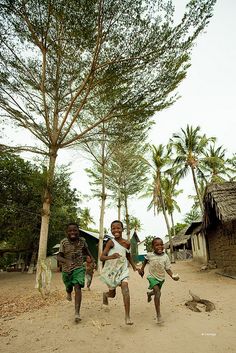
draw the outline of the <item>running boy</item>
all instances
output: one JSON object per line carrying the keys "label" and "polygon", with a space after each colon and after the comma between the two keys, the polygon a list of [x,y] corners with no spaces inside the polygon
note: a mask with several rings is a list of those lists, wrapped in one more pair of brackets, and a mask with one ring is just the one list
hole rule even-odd
{"label": "running boy", "polygon": [[80,315],[80,309],[82,296],[81,292],[81,288],[83,288],[85,283],[85,274],[84,257],[88,256],[92,259],[91,255],[86,242],[85,239],[79,236],[79,226],[75,223],[69,223],[67,226],[67,237],[62,240],[60,244],[59,252],[57,257],[58,261],[62,264],[62,278],[66,288],[67,296],[67,300],[71,301],[73,288],[75,292],[75,322],[77,323],[81,320]]}
{"label": "running boy", "polygon": [[135,272],[137,269],[134,263],[130,254],[130,242],[122,238],[123,225],[121,221],[116,220],[111,223],[111,231],[114,237],[113,239],[108,240],[100,258],[101,261],[105,261],[105,263],[101,273],[100,279],[105,283],[106,283],[109,289],[108,292],[103,292],[103,304],[108,306],[108,298],[114,298],[116,294],[116,290],[117,286],[120,286],[122,292],[125,311],[125,322],[128,326],[133,324],[130,317],[130,297],[128,283],[129,273],[128,264],[128,260]]}
{"label": "running boy", "polygon": [[87,256],[86,259],[86,276],[85,274],[86,278],[86,285],[88,290],[90,290],[91,283],[93,278],[94,270],[95,272],[96,266],[94,262],[93,262],[90,256]]}
{"label": "running boy", "polygon": [[180,279],[178,275],[174,275],[171,269],[171,264],[168,255],[164,251],[164,245],[162,239],[157,237],[158,238],[154,238],[152,242],[153,252],[148,252],[141,267],[138,271],[142,278],[144,274],[144,269],[147,263],[149,263],[149,274],[147,278],[149,282],[149,288],[147,288],[152,290],[147,293],[147,299],[149,303],[154,295],[154,301],[156,312],[156,320],[158,324],[164,323],[163,322],[160,311],[160,306],[161,288],[165,280],[165,270],[171,278],[176,281]]}

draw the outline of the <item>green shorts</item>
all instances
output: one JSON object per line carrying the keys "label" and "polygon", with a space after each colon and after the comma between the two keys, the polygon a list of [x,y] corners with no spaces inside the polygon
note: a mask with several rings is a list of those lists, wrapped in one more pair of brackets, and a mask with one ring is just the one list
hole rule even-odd
{"label": "green shorts", "polygon": [[75,269],[72,271],[68,273],[69,272],[62,272],[62,278],[66,288],[67,293],[68,292],[72,292],[73,288],[76,284],[79,284],[80,287],[83,288],[85,283],[85,267],[82,267]]}
{"label": "green shorts", "polygon": [[162,286],[165,280],[160,280],[150,276],[147,277],[147,278],[149,282],[149,286],[148,289],[154,289],[152,288],[156,285],[161,289]]}

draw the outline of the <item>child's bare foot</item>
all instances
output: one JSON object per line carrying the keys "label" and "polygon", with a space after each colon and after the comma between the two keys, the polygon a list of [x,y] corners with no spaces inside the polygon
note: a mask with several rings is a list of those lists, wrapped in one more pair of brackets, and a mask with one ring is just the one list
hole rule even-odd
{"label": "child's bare foot", "polygon": [[161,316],[162,315],[158,316],[157,316],[156,320],[157,324],[161,324],[165,322],[164,321]]}
{"label": "child's bare foot", "polygon": [[108,305],[108,298],[105,292],[103,294],[103,303],[104,305]]}
{"label": "child's bare foot", "polygon": [[79,323],[81,321],[80,314],[76,313],[75,316],[75,323]]}
{"label": "child's bare foot", "polygon": [[150,302],[151,302],[152,298],[152,296],[150,292],[147,292],[147,301]]}
{"label": "child's bare foot", "polygon": [[90,287],[87,287],[87,290],[90,291]]}
{"label": "child's bare foot", "polygon": [[67,293],[67,297],[65,298],[69,301],[72,301],[72,294],[68,292]]}
{"label": "child's bare foot", "polygon": [[131,319],[129,318],[131,317],[126,317],[125,320],[126,325],[133,325],[133,323]]}

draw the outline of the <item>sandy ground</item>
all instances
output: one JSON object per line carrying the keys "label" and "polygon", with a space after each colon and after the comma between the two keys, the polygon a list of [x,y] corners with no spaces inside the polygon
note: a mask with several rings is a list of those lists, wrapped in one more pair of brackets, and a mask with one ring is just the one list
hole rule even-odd
{"label": "sandy ground", "polygon": [[[81,313],[82,321],[76,325],[73,320],[74,309],[73,304],[64,300],[64,290],[60,273],[53,274],[51,299],[44,302],[34,288],[34,275],[30,275],[18,273],[0,273],[1,292],[0,296],[1,322],[1,338],[0,351],[6,353],[19,353],[28,352],[32,353],[47,352],[70,353],[92,353],[97,352],[108,353],[152,353],[156,352],[171,353],[211,353],[236,352],[236,280],[217,275],[214,270],[207,272],[199,272],[199,266],[190,261],[184,261],[172,265],[173,271],[178,272],[181,278],[178,282],[171,280],[168,275],[162,290],[161,304],[163,317],[166,323],[158,326],[155,322],[154,304],[146,302],[147,280],[141,278],[131,270],[130,286],[131,298],[131,315],[134,322],[133,326],[124,325],[124,312],[121,293],[119,288],[116,298],[110,301],[109,311],[105,310],[101,304],[102,293],[106,286],[101,282],[96,274],[94,278],[91,291],[83,290],[83,299]],[[185,306],[185,302],[191,299],[188,293],[189,289],[202,298],[210,300],[215,303],[216,309],[209,313],[203,311],[198,313],[190,310]]]}

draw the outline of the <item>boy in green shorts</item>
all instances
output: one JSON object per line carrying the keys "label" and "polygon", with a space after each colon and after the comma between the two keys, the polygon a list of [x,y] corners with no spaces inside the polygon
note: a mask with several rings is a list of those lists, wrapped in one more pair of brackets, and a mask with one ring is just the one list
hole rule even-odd
{"label": "boy in green shorts", "polygon": [[67,300],[71,301],[73,288],[75,292],[75,322],[77,323],[81,320],[80,315],[80,309],[82,297],[81,288],[83,288],[85,283],[85,273],[84,258],[88,256],[94,261],[90,252],[87,244],[85,239],[79,236],[79,226],[75,223],[69,223],[67,226],[67,237],[63,239],[60,243],[60,247],[57,259],[62,265],[62,278],[66,288],[67,296]]}
{"label": "boy in green shorts", "polygon": [[175,281],[179,280],[179,275],[174,275],[171,269],[171,264],[168,255],[164,251],[164,246],[163,242],[161,238],[154,238],[152,242],[153,252],[148,252],[141,267],[138,271],[142,278],[144,274],[144,269],[147,263],[149,263],[149,274],[147,278],[149,282],[149,288],[152,291],[147,292],[147,298],[149,303],[154,295],[154,301],[156,312],[156,319],[158,324],[164,323],[163,322],[160,311],[160,306],[161,288],[165,280],[165,272],[167,272],[170,277]]}

